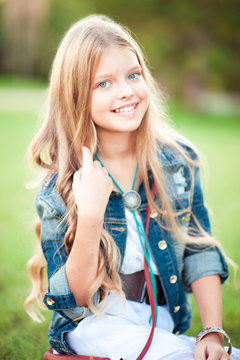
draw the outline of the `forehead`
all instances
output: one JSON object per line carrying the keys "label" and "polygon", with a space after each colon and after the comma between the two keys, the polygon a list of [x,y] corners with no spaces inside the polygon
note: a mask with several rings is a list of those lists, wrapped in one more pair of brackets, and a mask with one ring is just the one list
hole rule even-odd
{"label": "forehead", "polygon": [[114,73],[118,71],[130,70],[132,68],[140,66],[138,59],[135,53],[131,49],[127,47],[111,46],[103,50],[100,56],[98,63],[96,67],[96,77],[106,73]]}

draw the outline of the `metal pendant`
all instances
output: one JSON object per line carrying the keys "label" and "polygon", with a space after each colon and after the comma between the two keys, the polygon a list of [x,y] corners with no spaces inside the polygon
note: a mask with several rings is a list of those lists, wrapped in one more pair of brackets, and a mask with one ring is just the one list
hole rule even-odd
{"label": "metal pendant", "polygon": [[123,199],[125,207],[130,211],[135,210],[139,208],[141,204],[141,198],[138,192],[134,191],[135,190],[131,190],[126,192],[123,194]]}

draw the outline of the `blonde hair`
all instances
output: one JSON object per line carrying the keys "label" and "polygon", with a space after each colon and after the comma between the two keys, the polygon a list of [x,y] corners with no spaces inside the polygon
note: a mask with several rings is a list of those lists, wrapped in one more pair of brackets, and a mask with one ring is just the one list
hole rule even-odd
{"label": "blonde hair", "polygon": [[[90,117],[91,86],[97,65],[103,50],[110,46],[127,47],[135,53],[142,70],[142,73],[149,90],[149,105],[145,115],[136,135],[136,152],[139,163],[139,167],[143,180],[149,205],[152,211],[156,211],[162,221],[158,220],[159,225],[170,230],[175,239],[186,244],[196,242],[208,244],[212,246],[220,244],[204,231],[197,221],[198,236],[194,238],[183,230],[179,222],[166,191],[162,169],[157,154],[158,145],[166,145],[171,148],[173,152],[181,153],[192,172],[194,168],[200,166],[199,162],[191,158],[178,141],[188,144],[197,153],[196,149],[178,134],[169,123],[163,106],[162,95],[158,90],[154,80],[147,67],[141,50],[130,34],[128,30],[114,22],[106,16],[92,15],[81,20],[73,25],[62,40],[53,63],[50,82],[47,113],[44,124],[33,140],[31,146],[31,151],[34,162],[42,168],[49,170],[53,169],[58,171],[57,188],[68,209],[68,229],[64,239],[67,252],[70,252],[74,240],[77,221],[77,214],[72,191],[72,180],[74,172],[81,167],[81,150],[83,145],[88,146],[93,153],[98,150],[98,138],[94,124]],[[93,295],[100,287],[101,289],[103,303],[111,289],[118,293],[122,292],[121,281],[118,273],[119,261],[119,252],[115,243],[109,233],[102,229],[101,240],[104,251],[99,250],[99,262],[98,275],[89,291],[87,305],[91,311],[97,313],[97,309],[92,300]],[[47,266],[40,248],[38,254],[30,263],[30,270],[34,286],[32,291],[25,303],[25,308],[32,317],[39,320],[32,305],[35,299],[42,299],[44,290],[43,284],[43,270]],[[148,174],[148,168],[152,172],[160,201],[159,205],[153,202],[150,192]],[[191,213],[191,209],[184,211]],[[108,265],[108,272],[106,266],[106,260]],[[181,216],[183,212],[176,214]]]}

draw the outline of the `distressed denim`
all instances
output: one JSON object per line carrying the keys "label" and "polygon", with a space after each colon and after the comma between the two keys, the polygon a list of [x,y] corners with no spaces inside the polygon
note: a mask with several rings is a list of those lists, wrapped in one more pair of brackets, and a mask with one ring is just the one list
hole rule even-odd
{"label": "distressed denim", "polygon": [[[36,198],[36,208],[41,221],[41,243],[43,252],[47,261],[48,291],[44,297],[44,302],[49,309],[54,311],[52,320],[49,330],[49,344],[61,354],[75,354],[64,339],[64,334],[76,327],[79,322],[79,317],[83,314],[84,308],[76,306],[74,295],[69,289],[68,283],[65,271],[65,264],[68,257],[64,244],[64,237],[67,230],[67,209],[56,188],[57,173],[53,173],[48,180],[44,180]],[[189,328],[191,321],[191,308],[188,297],[191,283],[201,277],[208,275],[219,274],[223,283],[228,278],[228,267],[222,254],[217,248],[201,247],[197,245],[186,246],[174,240],[171,233],[158,225],[153,215],[150,220],[150,224],[148,237],[150,245],[158,270],[160,279],[170,313],[174,322],[174,334],[182,334]],[[159,161],[162,167],[167,191],[175,210],[180,214],[178,218],[181,226],[188,232],[195,233],[196,226],[194,219],[184,210],[191,210],[194,215],[205,231],[210,234],[211,230],[207,211],[204,202],[200,179],[199,167],[193,167],[193,177],[184,157],[180,154],[176,154],[167,147],[159,148]],[[127,227],[124,210],[122,194],[112,190],[106,209],[104,219],[104,227],[111,235],[119,248],[122,262],[125,253]],[[141,183],[138,190],[142,201],[139,210],[143,224],[145,224],[147,200],[143,183]],[[192,150],[183,145],[183,147],[194,160],[196,156]],[[152,176],[149,171],[149,183],[153,182]],[[97,293],[93,299],[95,305],[97,300]],[[91,312],[85,308],[87,316]],[[156,196],[155,202],[160,201]]]}

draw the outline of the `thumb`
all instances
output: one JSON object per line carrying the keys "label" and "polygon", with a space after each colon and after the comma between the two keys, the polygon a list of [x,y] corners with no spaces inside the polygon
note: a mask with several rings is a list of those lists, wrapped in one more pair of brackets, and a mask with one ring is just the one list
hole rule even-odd
{"label": "thumb", "polygon": [[91,152],[88,147],[83,146],[82,149],[82,172],[83,172],[87,170],[92,168],[93,164],[93,157]]}

